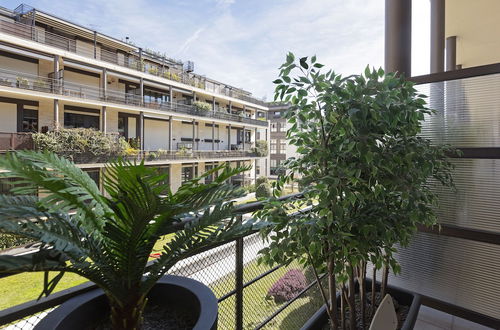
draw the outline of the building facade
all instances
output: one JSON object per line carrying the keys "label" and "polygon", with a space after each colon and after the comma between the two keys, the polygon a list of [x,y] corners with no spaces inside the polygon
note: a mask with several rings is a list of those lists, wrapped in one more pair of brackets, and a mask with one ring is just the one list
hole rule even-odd
{"label": "building facade", "polygon": [[289,104],[274,104],[270,103],[269,106],[268,117],[270,124],[270,167],[269,172],[271,178],[276,178],[282,169],[284,161],[292,157],[297,157],[296,148],[295,146],[291,145],[287,142],[286,133],[290,127],[290,125],[284,117],[285,112],[289,108]]}
{"label": "building facade", "polygon": [[[268,175],[266,158],[255,152],[256,139],[266,140],[269,132],[266,103],[254,97],[248,92],[193,73],[193,63],[174,60],[152,50],[140,48],[130,43],[121,41],[26,5],[21,5],[14,10],[0,9],[0,150],[13,150],[27,148],[30,133],[51,131],[59,127],[70,128],[86,127],[121,136],[136,144],[147,165],[164,168],[169,174],[170,186],[174,191],[185,181],[223,162],[230,162],[231,166],[251,165],[252,169],[233,179],[236,184],[251,184],[257,175]],[[82,162],[78,165],[88,171],[99,183],[105,162]]]}

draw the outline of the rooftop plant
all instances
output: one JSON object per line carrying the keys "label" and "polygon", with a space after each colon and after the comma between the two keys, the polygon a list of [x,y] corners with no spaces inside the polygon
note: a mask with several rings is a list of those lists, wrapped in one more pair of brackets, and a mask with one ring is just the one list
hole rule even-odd
{"label": "rooftop plant", "polygon": [[[261,260],[267,263],[288,264],[297,258],[302,263],[312,266],[325,302],[332,329],[349,324],[350,329],[355,329],[356,319],[354,283],[357,279],[360,285],[361,302],[360,311],[362,320],[366,319],[366,292],[365,283],[367,263],[372,263],[375,269],[384,269],[381,292],[384,296],[389,268],[397,274],[401,269],[395,257],[396,245],[407,246],[418,225],[435,225],[437,197],[430,187],[431,183],[452,186],[451,165],[445,155],[452,151],[445,146],[434,145],[420,135],[422,120],[435,112],[425,107],[424,96],[417,93],[412,83],[397,74],[366,68],[364,74],[344,77],[331,70],[324,72],[314,56],[297,59],[290,53],[280,69],[279,79],[275,80],[275,99],[292,104],[284,115],[291,127],[287,133],[288,142],[297,147],[298,157],[285,162],[286,171],[281,174],[275,184],[275,197],[285,185],[299,175],[304,188],[304,201],[291,203],[272,198],[258,216],[269,223],[262,233],[269,241],[269,246],[263,249]],[[320,273],[325,273],[328,285],[327,291],[318,279]],[[337,309],[337,292],[345,306],[339,316]],[[349,323],[344,319],[345,309],[349,309]],[[309,212],[292,212],[307,207]]]}
{"label": "rooftop plant", "polygon": [[[0,195],[0,232],[23,236],[42,243],[40,250],[31,255],[13,256],[0,255],[0,272],[13,272],[54,271],[60,273],[51,280],[44,282],[43,294],[49,295],[65,272],[72,272],[84,277],[95,283],[106,293],[111,309],[111,322],[113,329],[139,329],[148,293],[159,279],[179,260],[193,255],[212,244],[230,239],[245,232],[246,226],[236,222],[233,217],[233,205],[224,201],[242,196],[243,190],[226,183],[229,178],[248,169],[221,165],[207,172],[203,176],[186,182],[174,194],[166,183],[166,175],[144,165],[120,161],[108,164],[104,176],[105,193],[101,193],[93,180],[84,172],[69,161],[54,154],[29,151],[6,154],[0,161],[0,167],[6,170],[2,175],[16,177],[16,183],[23,184],[13,189],[14,195]],[[162,236],[174,233],[174,238],[163,246],[163,252],[151,263],[147,262],[156,241]],[[218,176],[208,184],[201,184],[203,178],[217,172]],[[32,196],[37,190],[40,197]]]}

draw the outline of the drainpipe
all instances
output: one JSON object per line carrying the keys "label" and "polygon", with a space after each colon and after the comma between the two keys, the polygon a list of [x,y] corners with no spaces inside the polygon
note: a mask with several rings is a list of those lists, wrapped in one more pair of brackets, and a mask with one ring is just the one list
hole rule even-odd
{"label": "drainpipe", "polygon": [[430,73],[436,73],[444,71],[444,65],[445,27],[445,0],[431,0],[431,43],[430,48],[431,52],[430,61]]}
{"label": "drainpipe", "polygon": [[446,71],[452,71],[457,69],[456,60],[456,49],[457,37],[455,36],[451,36],[446,39]]}
{"label": "drainpipe", "polygon": [[411,8],[412,0],[385,0],[385,72],[397,72],[408,77],[411,77],[411,22],[412,16]]}

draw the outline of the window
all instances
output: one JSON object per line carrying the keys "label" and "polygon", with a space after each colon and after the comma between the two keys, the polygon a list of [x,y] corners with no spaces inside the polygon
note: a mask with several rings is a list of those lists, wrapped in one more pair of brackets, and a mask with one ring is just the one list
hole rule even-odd
{"label": "window", "polygon": [[198,175],[198,169],[197,165],[194,165],[190,164],[188,165],[183,165],[182,169],[181,178],[181,182],[184,183],[192,179]]}
{"label": "window", "polygon": [[274,139],[271,139],[270,147],[271,153],[276,153],[277,149],[277,143],[276,141],[278,140]]}
{"label": "window", "polygon": [[38,110],[24,109],[23,109],[22,113],[21,132],[37,132],[39,123],[38,122]]}
{"label": "window", "polygon": [[279,123],[279,132],[286,132],[286,125],[283,121],[282,123]]}
{"label": "window", "polygon": [[278,124],[276,123],[271,123],[271,132],[277,132],[277,128]]}
{"label": "window", "polygon": [[275,168],[276,166],[277,168],[278,163],[279,162],[275,159],[271,159],[270,162],[270,166]]}
{"label": "window", "polygon": [[170,168],[167,164],[167,166],[160,166],[156,167],[156,169],[159,175],[166,175],[165,179],[163,181],[162,179],[162,184],[170,185],[170,179],[169,181],[170,172]]}
{"label": "window", "polygon": [[281,154],[285,154],[286,152],[286,140],[280,140],[280,152]]}
{"label": "window", "polygon": [[64,128],[91,128],[98,129],[100,128],[99,119],[99,115],[94,115],[80,114],[69,112],[64,112]]}
{"label": "window", "polygon": [[97,185],[100,189],[100,170],[98,169],[86,169],[84,170]]}
{"label": "window", "polygon": [[[217,166],[218,166],[218,163],[206,163],[205,166],[205,172],[207,172],[213,169]],[[219,175],[216,173],[214,173],[210,175],[206,177],[205,178],[205,183],[209,183],[213,182],[213,180]]]}

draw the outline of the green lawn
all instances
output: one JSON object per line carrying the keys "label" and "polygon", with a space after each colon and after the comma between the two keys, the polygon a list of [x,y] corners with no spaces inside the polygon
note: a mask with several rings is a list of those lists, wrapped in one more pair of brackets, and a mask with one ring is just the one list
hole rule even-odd
{"label": "green lawn", "polygon": [[[244,329],[253,329],[274,312],[282,305],[266,298],[269,288],[282,276],[289,270],[295,268],[301,268],[298,264],[292,263],[290,266],[281,268],[252,284],[244,289]],[[268,329],[281,329],[285,330],[294,329],[299,329],[307,320],[322,304],[321,298],[316,290],[311,290],[313,294],[307,294],[298,299],[282,312],[265,327]],[[219,304],[219,329],[235,329],[234,322],[235,304],[234,295]],[[234,289],[234,275],[230,274],[219,280],[211,286],[217,297],[221,297],[228,292]],[[270,268],[263,265],[257,265],[257,261],[253,261],[245,265],[244,280],[246,282],[266,271]]]}
{"label": "green lawn", "polygon": [[[43,277],[43,273],[37,272],[32,273],[24,273],[3,278],[0,279],[0,310],[18,305],[37,298],[42,291]],[[61,280],[54,291],[55,292],[63,290],[83,283],[87,281],[86,279],[72,273],[66,273]],[[161,238],[155,245],[153,252],[159,252],[164,244],[171,240],[172,235],[168,235]],[[58,273],[51,273],[52,277]]]}

